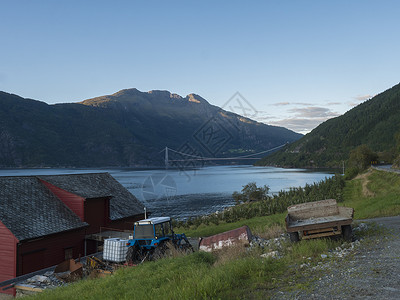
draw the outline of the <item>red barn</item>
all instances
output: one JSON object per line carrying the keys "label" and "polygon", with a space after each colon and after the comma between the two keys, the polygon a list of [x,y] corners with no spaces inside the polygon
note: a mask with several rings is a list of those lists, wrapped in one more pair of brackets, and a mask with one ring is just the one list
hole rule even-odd
{"label": "red barn", "polygon": [[[0,177],[0,282],[57,264],[69,258],[76,258],[96,251],[95,243],[84,240],[87,235],[99,232],[101,227],[106,227],[131,231],[133,222],[143,218],[143,205],[126,189],[108,173],[97,173],[95,174],[85,174],[42,176]],[[7,293],[15,293],[12,289]]]}

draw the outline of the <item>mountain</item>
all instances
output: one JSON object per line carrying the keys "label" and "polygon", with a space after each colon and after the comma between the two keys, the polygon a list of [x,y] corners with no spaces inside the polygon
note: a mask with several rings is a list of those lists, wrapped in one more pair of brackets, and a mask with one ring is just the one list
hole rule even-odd
{"label": "mountain", "polygon": [[[4,92],[0,92],[0,167],[90,167],[113,166],[158,166],[163,164],[164,154],[159,152],[167,147],[178,150],[181,154],[169,150],[169,158],[172,164],[183,164],[188,162],[177,162],[192,155],[202,157],[221,157],[246,155],[265,150],[299,139],[301,135],[284,128],[262,124],[212,105],[195,93],[184,97],[165,91],[140,92],[136,89],[126,89],[111,95],[89,99],[82,102],[50,105],[36,100],[26,99]],[[193,160],[190,165],[196,165]]]}
{"label": "mountain", "polygon": [[329,120],[323,123],[302,138],[269,156],[264,158],[256,163],[258,165],[271,165],[289,167],[337,167],[342,165],[342,161],[348,159],[350,151],[360,145],[367,145],[372,151],[383,153],[390,157],[396,144],[394,135],[400,132],[400,84],[393,87],[352,109],[343,115]]}

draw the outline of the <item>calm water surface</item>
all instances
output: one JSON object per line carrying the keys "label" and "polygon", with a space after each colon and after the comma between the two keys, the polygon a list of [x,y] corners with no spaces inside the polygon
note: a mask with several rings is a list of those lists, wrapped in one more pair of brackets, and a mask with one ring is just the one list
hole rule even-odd
{"label": "calm water surface", "polygon": [[286,169],[270,167],[242,166],[220,166],[204,167],[200,169],[183,171],[159,169],[141,170],[125,168],[116,169],[12,169],[0,170],[0,176],[46,175],[87,173],[108,172],[141,201],[154,216],[169,216],[181,219],[192,216],[211,213],[234,204],[232,193],[241,190],[244,185],[250,182],[255,182],[259,185],[268,185],[271,193],[276,193],[282,190],[314,183],[333,176],[333,172],[313,172],[301,169]]}

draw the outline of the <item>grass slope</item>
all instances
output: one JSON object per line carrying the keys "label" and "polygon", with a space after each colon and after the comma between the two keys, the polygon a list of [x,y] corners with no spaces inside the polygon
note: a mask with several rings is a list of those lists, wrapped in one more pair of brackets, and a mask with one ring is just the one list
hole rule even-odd
{"label": "grass slope", "polygon": [[245,298],[264,299],[269,296],[278,288],[298,288],[300,284],[294,282],[303,274],[296,268],[290,268],[294,264],[303,262],[305,257],[314,259],[316,265],[320,259],[320,253],[325,253],[330,249],[340,245],[342,241],[334,241],[326,239],[320,239],[285,247],[284,257],[278,260],[270,258],[266,259],[260,257],[261,252],[257,250],[247,251],[243,248],[231,248],[222,253],[216,254],[197,252],[190,255],[172,258],[167,258],[152,262],[148,262],[136,267],[119,269],[114,275],[104,278],[83,280],[74,284],[51,291],[46,291],[35,296],[36,299],[241,299]]}
{"label": "grass slope", "polygon": [[344,205],[355,209],[355,219],[363,219],[387,216],[394,216],[400,214],[400,202],[399,198],[400,192],[400,177],[398,174],[381,171],[369,170],[368,172],[359,176],[347,183],[344,189]]}
{"label": "grass slope", "polygon": [[250,227],[253,233],[260,233],[264,232],[275,225],[284,226],[284,221],[285,213],[268,216],[256,217],[249,219],[244,219],[236,222],[230,223],[226,223],[222,222],[218,225],[209,225],[201,224],[198,228],[189,230],[181,228],[177,228],[177,232],[184,231],[187,236],[194,237],[203,237],[213,235],[220,233],[240,227],[246,225]]}

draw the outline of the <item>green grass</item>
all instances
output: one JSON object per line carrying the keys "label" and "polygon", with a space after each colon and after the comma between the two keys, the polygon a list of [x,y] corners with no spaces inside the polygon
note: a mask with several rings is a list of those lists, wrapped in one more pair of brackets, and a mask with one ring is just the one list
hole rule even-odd
{"label": "green grass", "polygon": [[246,255],[242,258],[232,260],[221,265],[215,266],[216,257],[210,253],[198,252],[187,256],[170,259],[164,259],[154,262],[149,262],[136,267],[121,269],[111,276],[106,278],[91,280],[84,280],[67,287],[36,295],[40,299],[211,299],[238,299],[243,298],[244,292],[251,293],[253,288],[260,288],[269,289],[274,287],[272,277],[283,273],[285,262],[265,260],[251,255]]}
{"label": "green grass", "polygon": [[312,239],[310,240],[296,243],[291,246],[286,258],[292,261],[300,260],[305,257],[317,258],[322,252],[326,254],[329,249],[334,249],[339,245],[344,242],[340,240],[326,239]]}
{"label": "green grass", "polygon": [[[288,267],[304,262],[306,258],[312,257],[315,264],[319,261],[320,253],[327,253],[328,249],[341,245],[339,241],[334,242],[327,239],[300,242],[293,246],[289,244],[285,245],[284,256],[281,260],[260,258],[260,248],[251,251],[232,249],[237,252],[232,255],[232,250],[228,250],[229,260],[223,258],[224,253],[211,254],[202,252],[198,252],[185,256],[163,259],[153,262],[147,262],[136,267],[122,268],[110,277],[80,281],[69,286],[38,294],[33,298],[42,299],[241,299],[245,298],[264,299],[274,294],[277,288],[286,289],[293,285],[293,278],[302,276],[297,268]],[[308,283],[300,284],[296,282],[297,286],[304,288]]]}
{"label": "green grass", "polygon": [[208,225],[202,224],[196,228],[191,228],[187,229],[183,227],[179,228],[174,229],[177,233],[184,232],[187,236],[192,237],[203,237],[212,235],[220,233],[240,227],[245,225],[249,226],[252,232],[263,232],[267,228],[277,224],[283,227],[284,225],[284,221],[285,213],[272,215],[260,217],[256,217],[249,219],[244,219],[236,222],[230,223],[221,222],[217,225],[211,224]]}
{"label": "green grass", "polygon": [[387,216],[394,216],[400,214],[400,201],[399,197],[400,193],[400,177],[398,174],[373,170],[368,177],[369,182],[367,185],[368,190],[373,193],[369,196],[364,195],[362,185],[364,179],[354,179],[346,183],[344,190],[344,200],[343,205],[349,207],[353,207],[355,211],[354,219],[363,219]]}

